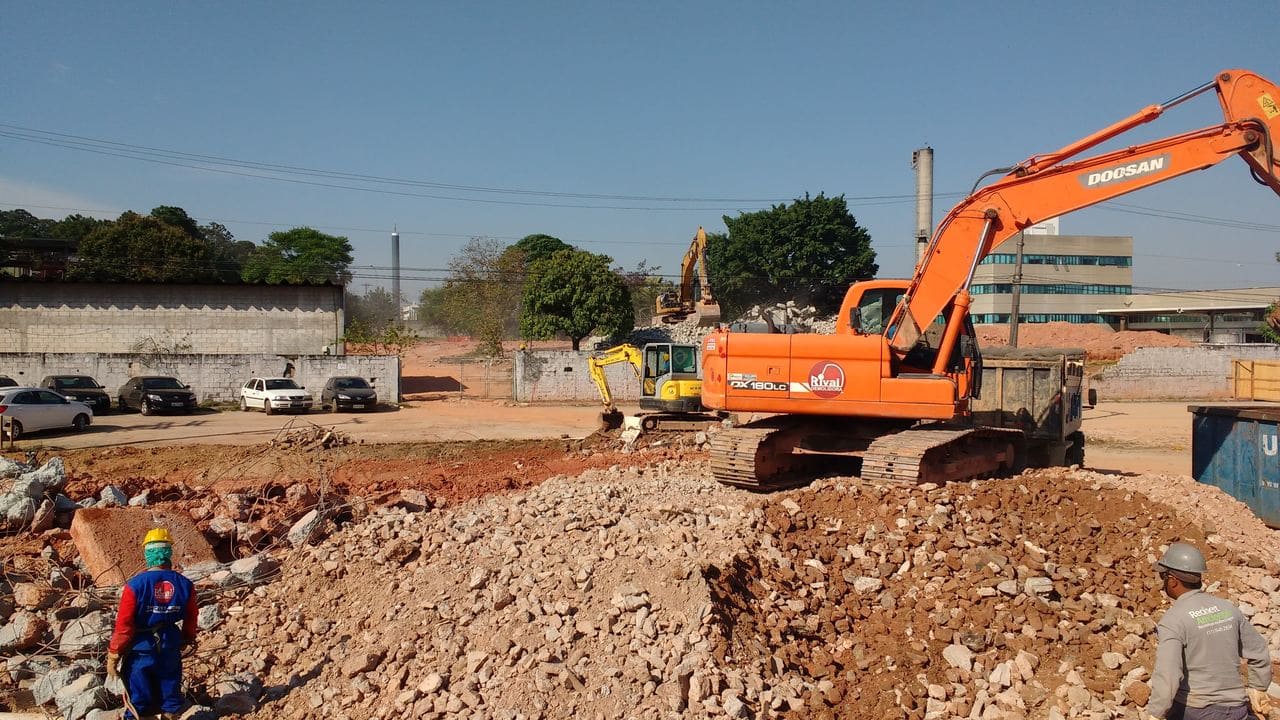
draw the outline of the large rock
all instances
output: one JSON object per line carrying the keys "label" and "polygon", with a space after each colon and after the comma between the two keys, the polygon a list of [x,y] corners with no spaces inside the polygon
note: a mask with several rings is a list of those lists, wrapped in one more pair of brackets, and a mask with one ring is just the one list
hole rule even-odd
{"label": "large rock", "polygon": [[9,622],[0,628],[0,652],[19,651],[30,649],[39,643],[44,633],[48,628],[48,624],[40,615],[24,610],[20,610],[11,616]]}
{"label": "large rock", "polygon": [[57,692],[83,675],[92,672],[92,667],[87,664],[78,662],[70,665],[53,669],[43,675],[32,687],[33,699],[37,705],[43,705],[53,701]]}
{"label": "large rock", "polygon": [[297,547],[308,543],[315,539],[324,520],[323,514],[317,509],[312,509],[293,525],[287,534],[287,538],[291,545]]}
{"label": "large rock", "polygon": [[174,539],[174,564],[177,568],[216,560],[213,549],[186,513],[178,510],[143,508],[87,508],[75,513],[70,530],[82,561],[99,586],[121,585],[131,576],[144,569],[144,558],[141,545],[146,533],[154,527],[166,527]]}
{"label": "large rock", "polygon": [[262,582],[272,576],[279,569],[279,564],[269,556],[263,555],[254,555],[234,562],[227,567],[229,571],[238,581],[254,584]]}
{"label": "large rock", "polygon": [[73,656],[97,653],[104,649],[110,637],[112,630],[111,622],[105,611],[96,611],[69,622],[63,630],[59,644],[59,651],[64,654]]}
{"label": "large rock", "polygon": [[63,594],[59,591],[45,584],[33,583],[19,583],[13,586],[13,600],[18,607],[30,610],[44,610],[53,606]]}
{"label": "large rock", "polygon": [[96,674],[86,674],[61,689],[54,695],[54,701],[65,720],[82,720],[91,710],[106,708],[111,702],[111,698]]}

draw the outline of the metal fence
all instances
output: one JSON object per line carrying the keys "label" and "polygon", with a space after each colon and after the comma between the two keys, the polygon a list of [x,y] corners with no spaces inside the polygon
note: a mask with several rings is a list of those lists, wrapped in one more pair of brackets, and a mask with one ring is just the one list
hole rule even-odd
{"label": "metal fence", "polygon": [[401,394],[411,400],[414,396],[471,398],[478,399],[511,399],[513,395],[513,362],[508,358],[477,358],[433,365],[431,372],[440,374],[424,375],[401,375]]}

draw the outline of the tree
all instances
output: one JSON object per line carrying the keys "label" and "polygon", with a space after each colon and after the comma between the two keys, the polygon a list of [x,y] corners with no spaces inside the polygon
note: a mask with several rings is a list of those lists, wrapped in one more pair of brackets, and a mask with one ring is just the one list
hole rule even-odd
{"label": "tree", "polygon": [[580,250],[560,250],[548,258],[532,263],[525,283],[523,307],[520,320],[521,334],[532,339],[551,339],[558,335],[565,335],[571,340],[573,349],[578,351],[581,339],[597,330],[608,335],[618,335],[629,331],[635,326],[630,294],[622,278],[611,269],[612,258]]}
{"label": "tree", "polygon": [[160,206],[153,209],[149,215],[177,228],[189,237],[201,240],[205,239],[196,222],[183,208],[172,206]]}
{"label": "tree", "polygon": [[151,211],[151,216],[179,229],[189,237],[199,240],[209,246],[213,265],[217,279],[227,282],[235,282],[239,280],[245,262],[256,246],[252,242],[236,240],[230,231],[220,223],[212,222],[207,225],[199,225],[182,207],[168,206],[158,206]]}
{"label": "tree", "polygon": [[96,229],[111,224],[112,221],[76,214],[66,216],[63,220],[57,222],[52,229],[52,236],[57,238],[71,240],[78,244],[83,238]]}
{"label": "tree", "polygon": [[540,260],[546,259],[558,251],[574,249],[572,246],[552,236],[544,234],[530,234],[510,246],[510,250],[522,252],[526,266]]}
{"label": "tree", "polygon": [[492,239],[476,237],[471,239],[449,262],[450,273],[441,293],[442,303],[441,314],[457,327],[481,342],[482,351],[493,356],[502,355],[502,340],[513,332],[517,323],[524,275],[523,254],[519,252],[508,252],[509,248]]}
{"label": "tree", "polygon": [[359,297],[347,291],[345,298],[345,315],[348,326],[355,322],[360,322],[369,328],[378,329],[394,324],[400,318],[396,300],[390,291],[382,287],[375,287]]}
{"label": "tree", "polygon": [[620,268],[615,270],[622,278],[630,294],[634,317],[637,323],[649,323],[655,313],[656,299],[660,294],[676,289],[674,284],[659,274],[660,266],[648,266],[646,261],[642,260],[633,270],[625,271]]}
{"label": "tree", "polygon": [[708,261],[713,288],[727,316],[733,317],[757,304],[768,304],[791,299],[814,306],[822,314],[834,313],[838,309],[848,285],[855,280],[873,277],[878,270],[869,234],[850,213],[843,195],[829,199],[820,193],[816,198],[806,196],[789,205],[776,205],[770,209],[723,218],[729,235],[708,235]]}
{"label": "tree", "polygon": [[428,326],[436,329],[445,334],[460,334],[468,332],[465,317],[456,317],[452,314],[459,309],[450,304],[449,297],[449,290],[443,286],[425,288],[420,295],[417,307],[417,316],[420,321]]}
{"label": "tree", "polygon": [[190,236],[177,227],[155,217],[126,212],[116,222],[103,225],[89,232],[79,243],[77,264],[68,271],[68,277],[78,280],[152,282],[207,282],[219,279],[210,248],[202,239]]}
{"label": "tree", "polygon": [[0,260],[6,259],[11,251],[18,247],[18,241],[30,238],[43,238],[52,237],[52,232],[54,221],[41,219],[36,217],[24,209],[16,209],[8,211],[0,211]]}
{"label": "tree", "polygon": [[301,227],[285,231],[274,232],[247,257],[241,276],[245,282],[287,283],[296,284],[344,283],[350,279],[349,267],[352,261],[352,247],[346,237],[328,235],[311,228]]}

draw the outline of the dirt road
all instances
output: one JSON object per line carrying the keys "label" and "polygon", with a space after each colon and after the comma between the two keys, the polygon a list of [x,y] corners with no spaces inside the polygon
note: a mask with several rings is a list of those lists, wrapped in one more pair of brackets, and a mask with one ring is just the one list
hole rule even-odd
{"label": "dirt road", "polygon": [[[519,406],[503,401],[448,400],[410,403],[399,410],[349,414],[265,415],[260,412],[206,411],[194,415],[152,416],[110,414],[96,418],[88,433],[45,433],[34,435],[19,443],[20,448],[58,450],[124,446],[151,447],[178,444],[250,445],[265,442],[286,426],[308,423],[336,427],[357,440],[369,443],[394,443],[481,440],[513,440],[568,437],[583,438],[595,430],[596,406]],[[1086,465],[1092,468],[1120,472],[1189,474],[1191,417],[1185,403],[1165,402],[1161,403],[1107,403],[1086,411],[1084,430],[1088,438]]]}

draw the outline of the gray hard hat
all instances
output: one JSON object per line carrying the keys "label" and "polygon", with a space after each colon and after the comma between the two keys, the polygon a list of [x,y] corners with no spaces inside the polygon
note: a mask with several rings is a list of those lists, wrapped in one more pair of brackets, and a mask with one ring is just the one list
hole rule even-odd
{"label": "gray hard hat", "polygon": [[1167,570],[1176,571],[1181,574],[1201,575],[1207,571],[1206,563],[1203,554],[1195,547],[1187,543],[1176,542],[1169,545],[1162,558],[1156,564],[1157,570]]}

